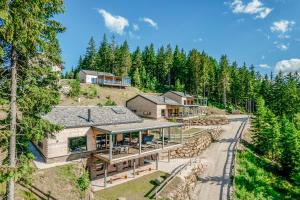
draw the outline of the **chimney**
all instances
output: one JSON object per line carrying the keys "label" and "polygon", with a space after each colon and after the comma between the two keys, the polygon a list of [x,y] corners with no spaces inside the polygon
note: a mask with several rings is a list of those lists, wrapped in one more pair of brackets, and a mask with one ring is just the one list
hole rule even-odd
{"label": "chimney", "polygon": [[91,122],[91,109],[89,107],[88,112],[88,122]]}
{"label": "chimney", "polygon": [[165,103],[166,101],[166,97],[164,95],[163,100]]}

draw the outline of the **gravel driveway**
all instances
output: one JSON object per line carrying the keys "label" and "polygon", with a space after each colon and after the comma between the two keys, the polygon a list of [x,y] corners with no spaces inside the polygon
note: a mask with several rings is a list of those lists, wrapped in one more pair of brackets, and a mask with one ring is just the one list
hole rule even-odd
{"label": "gravel driveway", "polygon": [[238,136],[242,129],[242,124],[248,117],[244,115],[233,115],[227,117],[231,120],[230,124],[222,126],[222,128],[225,132],[222,133],[220,137],[216,142],[211,144],[200,156],[203,161],[207,163],[208,166],[203,174],[201,175],[193,195],[193,199],[198,200],[222,200],[229,199],[230,173],[230,167],[233,161],[232,160],[233,156],[232,151],[237,140]]}

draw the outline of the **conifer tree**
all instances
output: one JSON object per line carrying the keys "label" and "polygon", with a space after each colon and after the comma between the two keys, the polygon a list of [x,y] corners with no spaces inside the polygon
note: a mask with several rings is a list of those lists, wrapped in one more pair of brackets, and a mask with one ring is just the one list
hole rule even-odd
{"label": "conifer tree", "polygon": [[226,108],[227,106],[227,93],[229,86],[229,81],[228,69],[229,63],[226,55],[223,55],[220,60],[220,87],[222,87],[222,89],[223,95],[222,93],[224,107]]}
{"label": "conifer tree", "polygon": [[282,167],[282,172],[288,176],[290,176],[294,170],[297,170],[296,167],[299,167],[300,156],[299,155],[299,130],[296,130],[294,124],[289,121],[286,117],[283,117],[281,121],[281,129],[280,131],[281,133],[279,141],[279,146],[280,152],[279,161]]}
{"label": "conifer tree", "polygon": [[97,64],[96,59],[97,61],[97,56],[96,52],[97,52],[96,48],[96,44],[94,39],[95,38],[91,37],[88,43],[88,47],[87,47],[85,56],[82,62],[82,68],[92,70],[97,70]]}
{"label": "conifer tree", "polygon": [[125,41],[120,47],[117,51],[118,52],[116,56],[116,74],[122,76],[128,75],[130,71],[131,65],[132,64],[131,57],[129,50],[129,47],[127,42],[125,39]]}
{"label": "conifer tree", "polygon": [[[53,19],[54,14],[63,13],[63,0],[42,0],[30,1],[20,0],[18,1],[1,1],[0,5],[1,13],[5,12],[4,20],[0,32],[0,36],[1,44],[6,45],[5,52],[7,62],[3,64],[10,70],[10,112],[9,119],[0,123],[5,123],[9,124],[10,131],[9,148],[9,167],[12,171],[7,174],[1,174],[2,177],[7,177],[8,181],[7,188],[7,199],[14,200],[15,181],[24,178],[27,172],[29,162],[32,157],[26,150],[29,140],[36,141],[40,141],[48,132],[54,132],[60,128],[44,120],[40,116],[50,111],[52,106],[59,102],[59,94],[56,80],[59,78],[59,74],[52,72],[52,65],[61,64],[60,51],[57,39],[56,34],[65,30],[58,22]],[[17,111],[22,114],[22,118],[17,117]]]}

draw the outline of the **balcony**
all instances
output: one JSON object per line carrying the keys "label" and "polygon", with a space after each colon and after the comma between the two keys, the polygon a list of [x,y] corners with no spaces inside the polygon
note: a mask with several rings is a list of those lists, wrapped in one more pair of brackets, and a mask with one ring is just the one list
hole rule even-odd
{"label": "balcony", "polygon": [[97,131],[96,140],[97,148],[98,152],[96,156],[100,159],[111,164],[146,156],[156,154],[163,151],[179,147],[182,143],[182,134],[181,123],[163,122],[149,120],[141,123],[122,124],[116,125],[102,126],[92,127]]}

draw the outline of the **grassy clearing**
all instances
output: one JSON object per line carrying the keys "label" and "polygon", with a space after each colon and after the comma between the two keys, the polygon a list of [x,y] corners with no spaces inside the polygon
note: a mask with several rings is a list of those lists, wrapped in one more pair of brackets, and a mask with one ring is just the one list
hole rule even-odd
{"label": "grassy clearing", "polygon": [[238,165],[237,170],[237,174],[234,180],[235,199],[246,200],[252,200],[287,199],[289,200],[300,199],[300,188],[293,185],[283,177],[276,174],[276,168],[269,161],[259,157],[256,155],[249,149],[246,146],[243,151],[239,151],[237,159]]}
{"label": "grassy clearing", "polygon": [[160,178],[158,177],[166,178],[167,174],[163,172],[158,171],[148,175],[146,175],[142,177],[128,182],[124,184],[119,185],[106,189],[100,191],[95,193],[95,199],[100,200],[115,200],[120,197],[125,197],[126,199],[135,200],[141,200],[150,199],[152,192],[157,186],[157,182],[156,184],[155,179]]}
{"label": "grassy clearing", "polygon": [[48,195],[56,199],[80,199],[81,193],[78,187],[76,182],[80,171],[80,166],[76,164],[67,165],[56,167],[48,169],[36,171],[33,176],[33,180],[32,183],[33,187],[38,188],[33,190],[33,193],[29,192],[28,188],[25,188],[19,185],[18,184],[17,191],[17,199],[42,199],[36,195],[42,195],[43,198]]}

